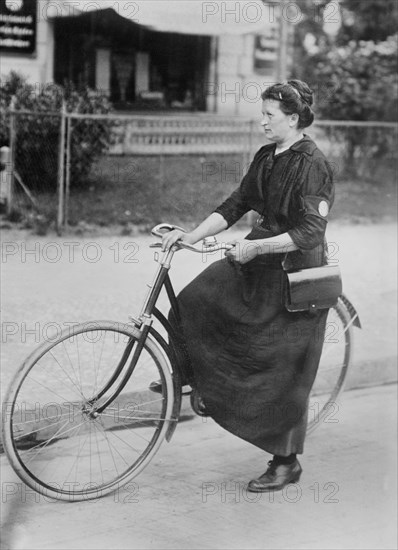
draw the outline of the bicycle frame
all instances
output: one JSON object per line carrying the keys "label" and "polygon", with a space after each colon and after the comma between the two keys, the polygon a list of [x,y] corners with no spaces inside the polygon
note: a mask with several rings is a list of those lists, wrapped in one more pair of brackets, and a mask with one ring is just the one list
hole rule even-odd
{"label": "bicycle frame", "polygon": [[[138,339],[129,341],[116,369],[112,376],[99,393],[90,400],[90,404],[94,404],[100,398],[111,388],[118,379],[122,372],[132,352],[134,352],[128,367],[120,382],[111,394],[102,405],[93,410],[91,414],[96,416],[103,412],[119,395],[125,387],[133,372],[144,346],[149,333],[153,334],[155,338],[169,356],[171,351],[170,347],[160,334],[152,330],[153,317],[157,318],[164,327],[171,338],[177,344],[177,336],[175,331],[170,323],[162,313],[156,307],[156,303],[163,286],[165,287],[172,311],[178,324],[180,324],[180,319],[177,301],[169,275],[169,271],[171,264],[171,260],[178,247],[171,247],[170,250],[164,252],[153,280],[146,297],[138,320],[130,318],[133,323],[140,331],[140,335]],[[176,395],[181,394],[180,375],[178,371],[175,377]],[[178,370],[177,363],[173,361],[174,364]],[[156,244],[151,247],[161,246]],[[177,404],[181,400],[177,398]]]}

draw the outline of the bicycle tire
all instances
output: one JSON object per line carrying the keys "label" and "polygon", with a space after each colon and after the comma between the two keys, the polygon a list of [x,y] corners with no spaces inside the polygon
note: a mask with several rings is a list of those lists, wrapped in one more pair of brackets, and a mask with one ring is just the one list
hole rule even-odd
{"label": "bicycle tire", "polygon": [[335,416],[338,411],[338,398],[343,389],[352,355],[353,326],[350,315],[343,301],[339,298],[337,304],[329,310],[326,326],[323,349],[315,381],[310,395],[308,420],[307,425],[307,434],[311,433],[323,423],[336,423],[339,419]]}
{"label": "bicycle tire", "polygon": [[[2,420],[4,449],[14,470],[25,483],[39,493],[55,499],[74,501],[98,498],[112,492],[129,482],[147,466],[157,451],[174,419],[172,414],[174,398],[172,367],[166,353],[150,334],[127,384],[115,401],[96,417],[95,412],[97,405],[103,404],[113,391],[114,386],[103,392],[112,376],[112,365],[122,356],[128,342],[136,342],[141,332],[131,325],[109,321],[96,321],[78,325],[63,331],[55,341],[43,343],[28,357],[15,374],[5,397]],[[154,395],[148,388],[151,380],[162,379],[162,393]],[[129,364],[134,347],[124,365]]]}

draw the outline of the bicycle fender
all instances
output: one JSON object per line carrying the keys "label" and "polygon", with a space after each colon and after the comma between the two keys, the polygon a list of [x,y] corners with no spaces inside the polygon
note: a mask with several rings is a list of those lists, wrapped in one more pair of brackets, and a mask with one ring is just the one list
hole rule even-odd
{"label": "bicycle fender", "polygon": [[341,293],[340,298],[346,308],[348,313],[349,313],[353,325],[360,329],[362,329],[362,327],[357,310],[355,308],[348,298],[343,294],[342,295]]}
{"label": "bicycle fender", "polygon": [[176,365],[176,361],[172,361],[173,351],[162,336],[157,331],[151,327],[150,332],[151,335],[162,348],[168,359],[171,367],[174,391],[174,401],[172,413],[172,421],[169,426],[165,436],[166,441],[169,443],[177,426],[180,414],[182,402],[182,394],[181,377],[178,368],[172,365]]}

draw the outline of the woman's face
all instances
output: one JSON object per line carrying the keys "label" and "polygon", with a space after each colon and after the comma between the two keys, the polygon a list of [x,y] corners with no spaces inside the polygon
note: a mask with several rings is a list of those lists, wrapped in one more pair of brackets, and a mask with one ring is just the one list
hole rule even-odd
{"label": "woman's face", "polygon": [[287,138],[292,135],[292,132],[296,131],[298,118],[297,114],[287,115],[282,112],[280,108],[280,102],[276,100],[268,99],[263,101],[262,110],[263,117],[261,123],[264,129],[266,135],[269,140],[277,143],[282,142]]}

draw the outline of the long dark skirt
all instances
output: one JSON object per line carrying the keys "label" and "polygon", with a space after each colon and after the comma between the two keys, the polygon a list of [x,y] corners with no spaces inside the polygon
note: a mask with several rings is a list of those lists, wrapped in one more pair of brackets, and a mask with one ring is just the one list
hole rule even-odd
{"label": "long dark skirt", "polygon": [[289,313],[283,305],[285,278],[279,262],[268,262],[259,257],[243,266],[229,263],[226,259],[215,262],[190,283],[178,296],[178,300],[184,333],[197,387],[211,417],[226,430],[272,454],[287,455],[291,453],[302,453],[305,436],[309,394],[315,378],[322,349],[327,311]]}

